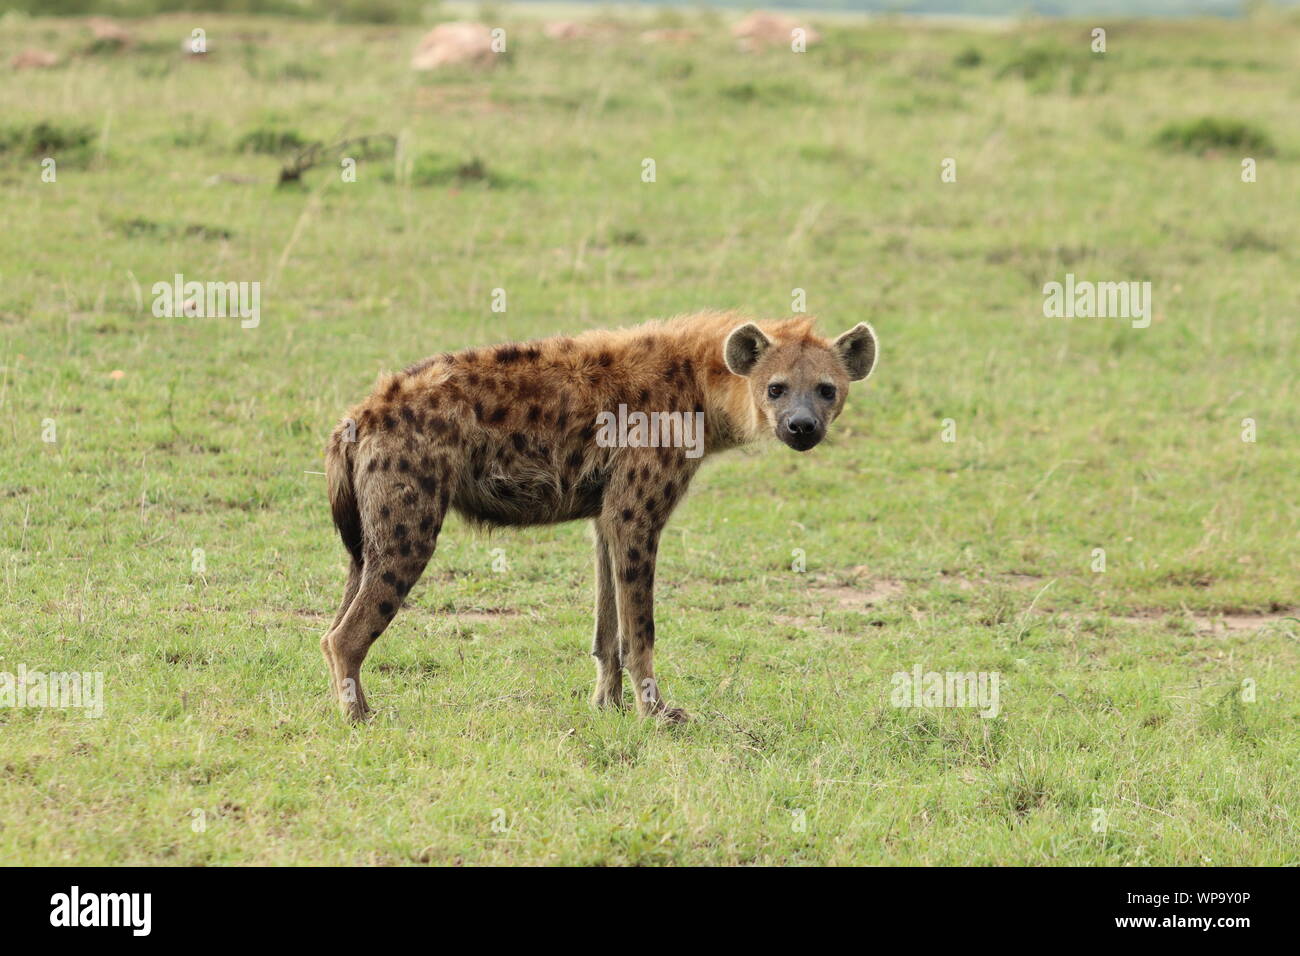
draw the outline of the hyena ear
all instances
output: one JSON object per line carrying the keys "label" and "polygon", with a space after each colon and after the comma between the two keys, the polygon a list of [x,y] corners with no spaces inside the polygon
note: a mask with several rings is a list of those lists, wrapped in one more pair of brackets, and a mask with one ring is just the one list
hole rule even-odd
{"label": "hyena ear", "polygon": [[724,347],[724,359],[727,366],[733,373],[746,377],[753,369],[762,355],[772,343],[754,323],[748,323],[735,329],[728,335]]}
{"label": "hyena ear", "polygon": [[839,336],[833,343],[833,349],[843,362],[848,370],[850,380],[855,381],[866,379],[873,370],[877,355],[877,342],[873,329],[866,323],[860,323],[853,328]]}

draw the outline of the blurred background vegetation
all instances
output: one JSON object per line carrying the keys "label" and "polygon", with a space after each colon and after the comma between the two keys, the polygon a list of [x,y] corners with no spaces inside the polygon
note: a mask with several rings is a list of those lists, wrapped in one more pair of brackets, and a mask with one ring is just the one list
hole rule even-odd
{"label": "blurred background vegetation", "polygon": [[[666,0],[662,2],[594,0],[582,6],[616,8],[642,7],[731,8],[798,8],[848,12],[990,16],[1006,17],[1030,14],[1065,17],[1103,16],[1160,17],[1212,16],[1229,17],[1243,16],[1263,7],[1294,7],[1298,0],[772,0],[758,4],[752,0]],[[258,14],[367,23],[420,23],[438,19],[444,8],[440,0],[0,0],[0,13],[15,11],[32,15],[71,16],[91,14],[130,17],[189,11]],[[559,6],[543,0],[521,0],[541,6]]]}

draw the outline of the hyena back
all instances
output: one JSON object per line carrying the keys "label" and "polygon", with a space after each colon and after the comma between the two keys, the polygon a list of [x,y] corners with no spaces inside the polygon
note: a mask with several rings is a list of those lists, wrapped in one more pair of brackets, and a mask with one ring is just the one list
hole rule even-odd
{"label": "hyena back", "polygon": [[321,644],[341,707],[354,720],[369,714],[359,670],[370,646],[386,629],[426,566],[449,508],[476,524],[512,526],[592,519],[596,554],[595,656],[597,668],[596,706],[623,706],[622,669],[632,677],[639,714],[685,721],[685,712],[666,706],[654,677],[654,579],[659,535],[702,460],[679,446],[611,445],[598,437],[599,417],[616,409],[702,415],[704,456],[771,434],[802,452],[817,444],[843,407],[849,381],[867,378],[875,363],[877,341],[864,322],[830,342],[815,335],[808,317],[753,323],[731,313],[715,311],[625,329],[469,350],[428,359],[384,380],[333,432],[326,453],[329,494],[335,523],[351,558],[343,601]]}

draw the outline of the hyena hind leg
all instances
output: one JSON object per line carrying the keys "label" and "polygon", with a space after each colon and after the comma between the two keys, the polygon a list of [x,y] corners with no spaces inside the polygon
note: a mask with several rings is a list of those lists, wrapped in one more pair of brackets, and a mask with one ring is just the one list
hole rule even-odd
{"label": "hyena hind leg", "polygon": [[354,720],[364,720],[371,713],[360,679],[360,668],[371,646],[386,629],[396,615],[406,595],[419,577],[432,553],[432,545],[394,561],[367,560],[363,568],[357,593],[340,622],[325,638],[337,695],[343,713]]}
{"label": "hyena hind leg", "polygon": [[320,645],[330,671],[332,691],[337,699],[341,689],[333,653],[331,648],[330,635],[338,626],[346,614],[358,593],[362,574],[362,566],[354,559],[350,561],[342,601],[329,631],[321,638]]}
{"label": "hyena hind leg", "polygon": [[[451,469],[444,456],[415,458],[415,452],[408,450],[410,457],[398,457],[398,474],[384,472],[372,477],[376,459],[371,459],[355,489],[360,528],[361,569],[355,595],[324,641],[342,711],[353,720],[362,720],[371,713],[360,679],[360,669],[371,645],[384,632],[419,579],[433,553],[449,501]],[[420,472],[409,467],[414,459]]]}

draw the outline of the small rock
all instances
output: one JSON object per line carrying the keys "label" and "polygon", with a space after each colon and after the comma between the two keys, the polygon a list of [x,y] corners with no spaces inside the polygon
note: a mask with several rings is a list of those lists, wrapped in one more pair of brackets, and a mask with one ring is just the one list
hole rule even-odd
{"label": "small rock", "polygon": [[643,42],[652,43],[662,43],[681,44],[691,42],[697,38],[696,32],[688,29],[656,29],[643,32],[640,37]]}
{"label": "small rock", "polygon": [[496,55],[492,48],[492,36],[489,28],[479,23],[463,22],[439,24],[423,38],[411,60],[411,68],[420,71],[433,70],[444,66],[461,64],[480,65],[491,65]]}
{"label": "small rock", "polygon": [[589,25],[575,21],[555,21],[544,24],[543,31],[545,36],[552,39],[567,40],[585,39],[593,35],[593,31]]}
{"label": "small rock", "polygon": [[99,41],[106,45],[113,45],[119,47],[125,47],[131,44],[132,36],[124,27],[110,19],[102,17],[93,17],[87,21],[87,26],[91,31],[96,41]]}
{"label": "small rock", "polygon": [[59,65],[59,57],[51,51],[29,48],[23,50],[12,58],[11,63],[12,68],[16,70],[44,68],[50,68]]}
{"label": "small rock", "polygon": [[794,39],[793,32],[797,29],[804,29],[804,42],[810,46],[821,41],[821,35],[808,24],[784,15],[759,11],[749,15],[734,26],[731,32],[739,40],[742,50],[755,51],[771,46],[781,46],[790,47]]}

